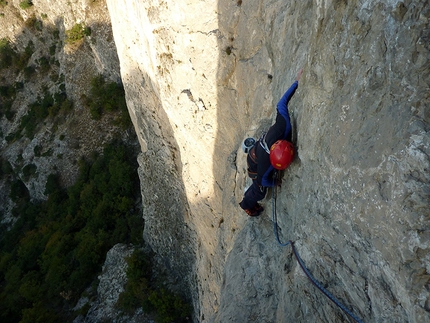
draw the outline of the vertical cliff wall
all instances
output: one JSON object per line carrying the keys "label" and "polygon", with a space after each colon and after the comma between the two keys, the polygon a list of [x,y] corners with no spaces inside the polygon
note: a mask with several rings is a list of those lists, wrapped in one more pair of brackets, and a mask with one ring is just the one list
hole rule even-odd
{"label": "vertical cliff wall", "polygon": [[270,196],[265,201],[266,212],[258,218],[248,218],[238,206],[247,183],[245,157],[240,150],[241,141],[248,135],[259,136],[271,123],[277,101],[292,82],[300,66],[305,70],[297,92],[289,105],[298,157],[284,175],[284,183],[276,198],[281,240],[292,239],[309,269],[332,293],[365,322],[423,322],[430,319],[429,214],[429,139],[429,73],[430,9],[427,1],[257,1],[160,1],[107,0],[129,108],[142,149],[139,161],[145,223],[144,236],[193,301],[196,322],[341,322],[352,321],[308,281],[292,256],[290,247],[278,247],[272,229]]}

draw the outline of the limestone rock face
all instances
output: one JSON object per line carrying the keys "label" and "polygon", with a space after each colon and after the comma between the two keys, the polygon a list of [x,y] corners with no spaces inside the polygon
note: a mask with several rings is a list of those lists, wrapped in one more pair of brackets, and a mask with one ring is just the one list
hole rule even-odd
{"label": "limestone rock face", "polygon": [[188,289],[194,304],[196,322],[341,322],[352,320],[321,293],[307,280],[291,253],[291,247],[279,247],[273,235],[271,195],[264,201],[266,212],[257,219],[247,217],[238,205],[247,184],[245,155],[240,151],[241,140],[250,135],[258,137],[272,122],[277,101],[292,83],[299,68],[304,67],[304,73],[290,107],[297,158],[284,174],[283,186],[277,193],[277,212],[282,242],[291,239],[310,271],[336,297],[365,322],[422,322],[430,320],[429,192],[430,166],[429,27],[430,9],[427,1],[245,1],[221,0],[217,1],[107,0],[129,108],[142,149],[139,161],[145,223],[144,237],[182,285]]}
{"label": "limestone rock face", "polygon": [[108,251],[101,275],[99,277],[99,284],[97,288],[97,297],[93,302],[83,297],[79,302],[74,310],[77,310],[86,304],[90,305],[88,312],[85,316],[78,316],[73,323],[115,322],[120,323],[125,322],[134,323],[153,323],[153,321],[146,317],[144,313],[140,310],[130,316],[123,313],[117,309],[116,304],[120,295],[124,290],[127,279],[126,274],[128,266],[126,260],[133,252],[134,247],[122,244],[118,244]]}

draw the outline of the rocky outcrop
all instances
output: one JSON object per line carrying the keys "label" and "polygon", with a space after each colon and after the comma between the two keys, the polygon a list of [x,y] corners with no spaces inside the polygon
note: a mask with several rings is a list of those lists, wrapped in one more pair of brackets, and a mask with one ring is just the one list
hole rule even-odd
{"label": "rocky outcrop", "polygon": [[126,322],[133,323],[154,322],[150,319],[140,309],[132,315],[123,313],[116,305],[120,294],[124,292],[127,279],[126,275],[128,266],[126,259],[134,252],[134,247],[121,244],[117,244],[107,253],[105,262],[101,274],[98,278],[99,282],[97,289],[97,295],[94,301],[85,297],[81,298],[74,311],[78,311],[88,305],[88,312],[83,315],[78,316],[73,323],[118,322],[116,323]]}
{"label": "rocky outcrop", "polygon": [[265,204],[266,213],[257,219],[248,219],[238,206],[246,184],[245,157],[239,149],[242,139],[250,135],[259,136],[271,123],[277,101],[292,82],[300,66],[305,70],[297,92],[290,104],[297,158],[284,175],[284,185],[277,195],[277,209],[281,240],[292,239],[308,268],[332,293],[365,322],[423,322],[429,319],[429,162],[429,4],[425,1],[318,1],[314,2],[252,1],[117,1],[107,0],[129,108],[141,145],[140,168],[145,224],[144,238],[188,290],[195,306],[195,322],[340,322],[350,319],[310,284],[292,257],[290,247],[282,248],[277,245],[270,220],[272,207],[268,197]]}

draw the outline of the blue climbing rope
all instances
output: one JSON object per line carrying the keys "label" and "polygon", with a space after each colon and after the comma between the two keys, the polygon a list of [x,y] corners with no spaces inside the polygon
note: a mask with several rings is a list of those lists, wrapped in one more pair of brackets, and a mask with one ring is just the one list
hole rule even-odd
{"label": "blue climbing rope", "polygon": [[284,243],[282,243],[279,237],[276,209],[276,199],[275,194],[276,186],[274,185],[272,189],[272,216],[274,227],[274,233],[277,241],[280,246],[284,246],[291,245],[293,253],[295,256],[300,266],[310,281],[327,297],[332,301],[341,309],[351,317],[358,323],[363,323],[363,321],[355,315],[348,309],[338,300],[323,287],[320,282],[319,282],[314,278],[306,267],[303,261],[299,255],[294,245],[294,242],[290,240]]}
{"label": "blue climbing rope", "polygon": [[277,187],[273,186],[272,191],[272,211],[273,209],[272,217],[272,221],[274,225],[274,233],[278,243],[281,246],[286,246],[290,244],[290,241],[285,242],[287,243],[282,243],[280,240],[279,235],[277,221],[276,207],[276,203],[275,192],[276,188]]}

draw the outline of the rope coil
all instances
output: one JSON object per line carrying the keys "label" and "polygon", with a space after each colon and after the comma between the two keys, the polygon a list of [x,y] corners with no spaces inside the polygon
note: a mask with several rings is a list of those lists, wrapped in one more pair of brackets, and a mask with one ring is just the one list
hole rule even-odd
{"label": "rope coil", "polygon": [[358,323],[363,323],[363,321],[355,315],[321,285],[321,283],[316,280],[309,271],[306,267],[303,261],[299,255],[294,245],[294,242],[290,240],[284,243],[282,243],[279,237],[276,209],[276,187],[274,184],[272,191],[272,207],[273,213],[272,218],[274,226],[274,233],[277,241],[280,246],[286,246],[291,245],[293,253],[303,271],[311,282],[327,297],[337,305],[341,309]]}

